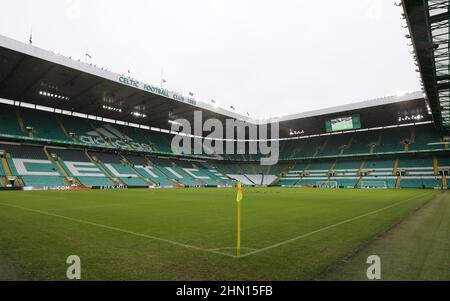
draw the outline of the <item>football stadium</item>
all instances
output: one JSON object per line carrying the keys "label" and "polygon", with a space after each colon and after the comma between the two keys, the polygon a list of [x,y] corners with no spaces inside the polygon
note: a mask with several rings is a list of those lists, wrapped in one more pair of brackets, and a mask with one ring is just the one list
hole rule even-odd
{"label": "football stadium", "polygon": [[[447,179],[450,168],[450,132],[449,2],[445,1],[404,0],[401,4],[423,90],[293,114],[270,120],[260,120],[196,100],[192,95],[183,95],[146,82],[4,36],[0,39],[0,280],[71,280],[68,270],[72,256],[81,259],[81,280],[369,280],[370,255],[382,260],[382,280],[450,280],[449,237],[450,210]],[[206,146],[208,133],[183,132],[180,120],[195,125],[198,114],[204,119],[226,124],[230,120],[244,127],[225,134],[225,129]],[[250,128],[276,124],[279,132],[253,138]],[[183,140],[183,152],[174,150],[174,141],[177,137]],[[263,159],[276,152],[276,164],[263,164]],[[225,143],[228,151],[218,151]]]}

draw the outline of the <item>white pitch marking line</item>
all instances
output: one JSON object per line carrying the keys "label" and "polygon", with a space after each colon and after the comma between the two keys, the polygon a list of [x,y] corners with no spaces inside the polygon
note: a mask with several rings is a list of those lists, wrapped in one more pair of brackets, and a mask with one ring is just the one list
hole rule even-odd
{"label": "white pitch marking line", "polygon": [[234,255],[223,253],[216,250],[207,249],[170,240],[157,237],[128,230],[110,226],[105,225],[93,222],[83,220],[56,214],[34,209],[3,203],[0,204],[4,206],[23,210],[31,212],[37,213],[48,216],[55,217],[67,220],[74,222],[85,224],[102,228],[115,231],[133,235],[136,236],[154,240],[163,242],[174,245],[196,250],[225,256],[233,258],[237,257]]}
{"label": "white pitch marking line", "polygon": [[372,215],[382,211],[399,205],[412,200],[419,197],[426,195],[426,193],[420,195],[412,197],[407,199],[370,212],[348,219],[316,230],[301,235],[266,247],[249,252],[240,256],[242,258],[262,252],[285,245],[298,240],[312,235],[332,228],[354,221],[358,219]]}
{"label": "white pitch marking line", "polygon": [[[227,250],[236,250],[236,247],[221,247],[223,248],[218,248],[208,249],[208,251],[212,251]],[[247,250],[254,251],[259,250],[254,248],[241,247],[241,250]]]}
{"label": "white pitch marking line", "polygon": [[51,213],[43,211],[4,203],[0,203],[0,205],[32,212],[54,217],[56,217],[80,223],[85,224],[129,234],[154,240],[165,242],[169,244],[175,245],[200,251],[208,252],[233,258],[242,258],[278,247],[292,242],[309,236],[338,226],[379,212],[393,207],[422,196],[426,195],[426,193],[419,195],[370,212],[365,214],[348,219],[302,235],[281,242],[270,246],[246,253],[238,257],[235,255],[228,254],[216,251],[219,249],[207,249],[182,243],[153,236],[135,232],[123,229],[87,221]]}

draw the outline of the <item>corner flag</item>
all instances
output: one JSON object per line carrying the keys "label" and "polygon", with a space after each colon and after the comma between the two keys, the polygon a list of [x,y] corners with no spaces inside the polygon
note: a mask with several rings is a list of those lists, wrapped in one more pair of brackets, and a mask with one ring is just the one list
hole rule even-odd
{"label": "corner flag", "polygon": [[241,182],[238,182],[237,187],[237,194],[236,201],[239,203],[243,198],[243,194]]}
{"label": "corner flag", "polygon": [[241,242],[241,202],[243,198],[243,194],[241,182],[239,181],[237,185],[237,194],[236,198],[237,206],[237,246],[236,248],[238,258],[240,256]]}

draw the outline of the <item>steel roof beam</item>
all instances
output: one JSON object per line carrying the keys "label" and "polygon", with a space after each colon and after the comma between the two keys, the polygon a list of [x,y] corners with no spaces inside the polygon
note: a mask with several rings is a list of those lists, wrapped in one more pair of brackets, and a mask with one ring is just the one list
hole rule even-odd
{"label": "steel roof beam", "polygon": [[444,21],[448,21],[450,16],[448,11],[446,12],[432,16],[430,16],[429,21],[432,24]]}

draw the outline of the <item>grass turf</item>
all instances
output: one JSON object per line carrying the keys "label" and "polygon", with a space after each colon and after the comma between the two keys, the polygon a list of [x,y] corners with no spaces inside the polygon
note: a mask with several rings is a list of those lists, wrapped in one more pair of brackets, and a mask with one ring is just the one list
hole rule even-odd
{"label": "grass turf", "polygon": [[65,261],[69,255],[79,255],[82,263],[82,279],[87,280],[300,280],[313,279],[339,259],[347,255],[393,225],[406,215],[435,197],[439,192],[426,190],[350,190],[267,188],[244,189],[242,232],[243,258],[234,258],[236,211],[235,189],[134,190],[112,191],[101,190],[85,191],[0,192],[0,250],[18,262],[37,279],[48,280],[65,279],[67,265]]}
{"label": "grass turf", "polygon": [[368,280],[365,276],[367,267],[366,258],[374,253],[381,258],[381,280],[412,280],[416,281],[433,280],[450,280],[450,200],[448,194],[441,194],[412,215],[405,218],[400,224],[359,250],[354,256],[340,262],[317,279],[324,280]]}

